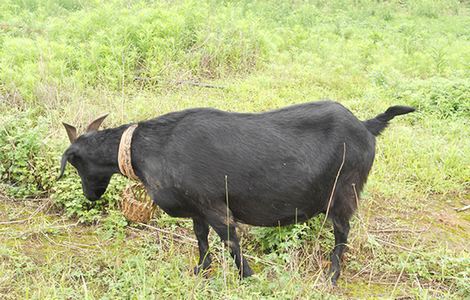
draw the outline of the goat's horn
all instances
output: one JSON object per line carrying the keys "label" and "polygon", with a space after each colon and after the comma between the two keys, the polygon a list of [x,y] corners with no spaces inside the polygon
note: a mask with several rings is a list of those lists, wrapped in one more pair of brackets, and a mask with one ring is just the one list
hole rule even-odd
{"label": "goat's horn", "polygon": [[106,114],[96,119],[89,124],[87,128],[86,132],[97,131],[99,128],[101,124],[108,115],[109,114]]}
{"label": "goat's horn", "polygon": [[65,128],[69,139],[72,144],[77,138],[77,131],[75,127],[66,123],[63,123],[63,124]]}

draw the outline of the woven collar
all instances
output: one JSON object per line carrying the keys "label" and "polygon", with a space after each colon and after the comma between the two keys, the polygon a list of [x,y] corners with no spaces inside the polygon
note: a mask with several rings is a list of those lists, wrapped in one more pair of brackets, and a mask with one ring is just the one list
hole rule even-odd
{"label": "woven collar", "polygon": [[125,130],[121,137],[118,154],[118,164],[120,172],[125,176],[131,179],[135,180],[139,180],[134,171],[132,167],[131,154],[131,146],[133,134],[134,130],[137,128],[138,124],[133,124]]}

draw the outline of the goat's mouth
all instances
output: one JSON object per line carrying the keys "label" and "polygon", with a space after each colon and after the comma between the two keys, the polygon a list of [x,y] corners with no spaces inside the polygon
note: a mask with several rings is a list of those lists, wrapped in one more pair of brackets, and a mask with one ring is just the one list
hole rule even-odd
{"label": "goat's mouth", "polygon": [[101,197],[102,196],[94,195],[86,195],[86,198],[91,201],[96,201],[100,199]]}
{"label": "goat's mouth", "polygon": [[105,192],[106,190],[106,188],[101,188],[103,189],[99,189],[89,192],[84,192],[84,194],[87,199],[91,201],[95,201],[100,199]]}

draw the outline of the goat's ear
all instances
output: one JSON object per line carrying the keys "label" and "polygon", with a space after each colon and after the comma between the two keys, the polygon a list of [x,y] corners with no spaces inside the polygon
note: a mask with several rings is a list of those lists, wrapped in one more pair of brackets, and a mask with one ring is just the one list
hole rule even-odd
{"label": "goat's ear", "polygon": [[69,139],[72,144],[77,138],[77,131],[75,127],[66,123],[63,123],[63,124],[65,128]]}
{"label": "goat's ear", "polygon": [[108,115],[109,114],[106,114],[96,119],[89,124],[86,131],[87,132],[97,131],[99,128],[101,124]]}

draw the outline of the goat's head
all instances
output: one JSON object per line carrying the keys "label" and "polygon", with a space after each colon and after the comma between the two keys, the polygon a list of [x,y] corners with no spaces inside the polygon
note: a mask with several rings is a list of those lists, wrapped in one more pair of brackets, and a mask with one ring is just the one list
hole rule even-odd
{"label": "goat's head", "polygon": [[105,157],[106,153],[103,148],[102,139],[98,138],[96,133],[99,127],[107,115],[104,115],[91,122],[87,129],[85,134],[78,136],[76,128],[70,124],[63,123],[71,144],[64,153],[61,160],[61,166],[59,179],[63,176],[67,162],[71,163],[76,169],[81,179],[82,187],[85,197],[90,200],[98,200],[104,193],[114,172],[113,168]]}

